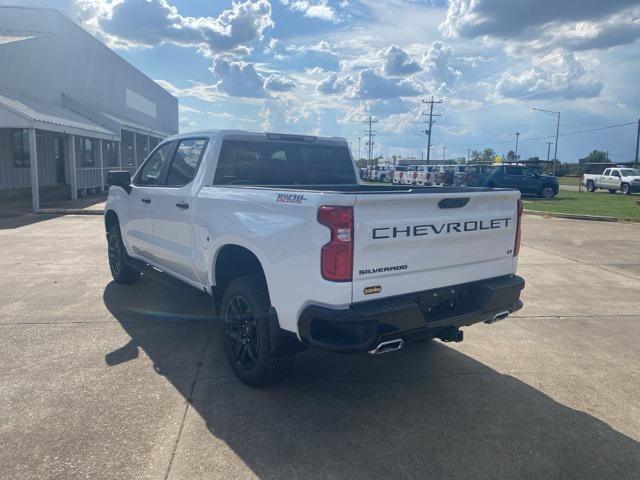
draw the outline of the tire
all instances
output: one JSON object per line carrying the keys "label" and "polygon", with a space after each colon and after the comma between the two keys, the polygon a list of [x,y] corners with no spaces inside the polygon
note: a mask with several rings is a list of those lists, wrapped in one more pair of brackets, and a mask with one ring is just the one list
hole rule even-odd
{"label": "tire", "polygon": [[547,199],[551,199],[556,195],[552,186],[547,185],[542,187],[539,193],[539,197]]}
{"label": "tire", "polygon": [[119,224],[116,223],[109,228],[107,235],[109,265],[113,280],[117,283],[122,284],[130,284],[134,283],[139,279],[140,273],[126,264],[128,257],[125,247],[122,240]]}
{"label": "tire", "polygon": [[264,277],[258,274],[235,278],[225,290],[221,304],[220,313],[224,323],[223,345],[229,364],[240,381],[252,387],[258,387],[270,384],[279,379],[287,362],[287,357],[275,357],[270,350],[270,343],[268,314],[271,306]]}
{"label": "tire", "polygon": [[616,193],[616,189],[610,189],[608,190],[610,194],[614,194]]}
{"label": "tire", "polygon": [[587,181],[586,187],[588,192],[595,192],[596,190],[595,185],[593,181]]}
{"label": "tire", "polygon": [[630,189],[629,184],[625,183],[622,183],[621,186],[620,190],[623,195],[630,195],[631,193]]}

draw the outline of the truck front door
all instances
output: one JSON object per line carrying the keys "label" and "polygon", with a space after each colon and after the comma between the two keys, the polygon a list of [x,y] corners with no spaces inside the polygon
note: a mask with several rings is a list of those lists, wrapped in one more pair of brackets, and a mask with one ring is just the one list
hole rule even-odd
{"label": "truck front door", "polygon": [[151,220],[152,216],[152,199],[160,184],[169,159],[175,146],[175,142],[168,142],[158,147],[146,161],[133,179],[131,192],[128,197],[128,214],[123,216],[121,227],[124,240],[130,252],[153,261],[153,237]]}
{"label": "truck front door", "polygon": [[168,167],[166,177],[162,185],[154,191],[152,221],[154,242],[153,251],[155,262],[162,268],[191,280],[198,281],[193,268],[193,242],[194,234],[192,224],[194,206],[190,204],[193,200],[192,183],[196,174],[208,141],[206,137],[180,139]]}

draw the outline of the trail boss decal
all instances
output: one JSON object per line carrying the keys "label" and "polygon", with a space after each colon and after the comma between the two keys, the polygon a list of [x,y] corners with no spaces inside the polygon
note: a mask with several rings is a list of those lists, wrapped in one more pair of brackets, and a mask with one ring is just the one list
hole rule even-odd
{"label": "trail boss decal", "polygon": [[372,234],[374,240],[404,237],[411,237],[459,233],[463,233],[475,231],[508,228],[513,218],[508,217],[486,220],[444,223],[386,227],[374,228]]}
{"label": "trail boss decal", "polygon": [[371,286],[369,287],[365,287],[363,291],[364,295],[376,294],[381,292],[382,289],[381,286]]}
{"label": "trail boss decal", "polygon": [[307,200],[303,194],[283,193],[278,193],[276,196],[276,202],[285,203],[289,203],[300,204]]}

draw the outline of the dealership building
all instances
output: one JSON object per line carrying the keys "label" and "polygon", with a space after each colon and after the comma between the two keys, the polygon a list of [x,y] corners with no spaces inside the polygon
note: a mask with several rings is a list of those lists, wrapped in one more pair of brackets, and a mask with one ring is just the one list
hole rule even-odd
{"label": "dealership building", "polygon": [[178,100],[59,11],[44,9],[0,6],[0,203],[15,197],[30,197],[33,209],[37,210],[50,199],[69,198],[93,194],[105,189],[106,174],[110,169],[123,168],[134,171],[163,137],[178,133]]}

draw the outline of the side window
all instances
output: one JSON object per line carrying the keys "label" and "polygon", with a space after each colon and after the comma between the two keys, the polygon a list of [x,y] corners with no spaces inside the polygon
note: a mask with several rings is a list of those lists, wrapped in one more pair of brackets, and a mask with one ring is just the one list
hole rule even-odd
{"label": "side window", "polygon": [[612,176],[619,177],[620,177],[620,172],[616,170],[612,170]]}
{"label": "side window", "polygon": [[523,174],[522,167],[516,166],[505,166],[505,173],[508,175],[521,175]]}
{"label": "side window", "polygon": [[162,173],[164,164],[169,160],[169,156],[173,150],[174,142],[170,142],[159,147],[147,160],[141,170],[135,183],[133,184],[142,186],[157,185],[160,183],[160,177]]}
{"label": "side window", "polygon": [[182,139],[179,144],[170,167],[166,183],[167,186],[182,186],[187,184],[192,181],[195,176],[198,166],[203,155],[207,144],[207,139],[204,138]]}
{"label": "side window", "polygon": [[523,168],[523,175],[531,177],[534,177],[535,175],[534,171],[532,169],[528,168]]}
{"label": "side window", "polygon": [[609,176],[610,174],[611,169],[610,171],[610,169],[606,169],[603,174],[603,176]]}

